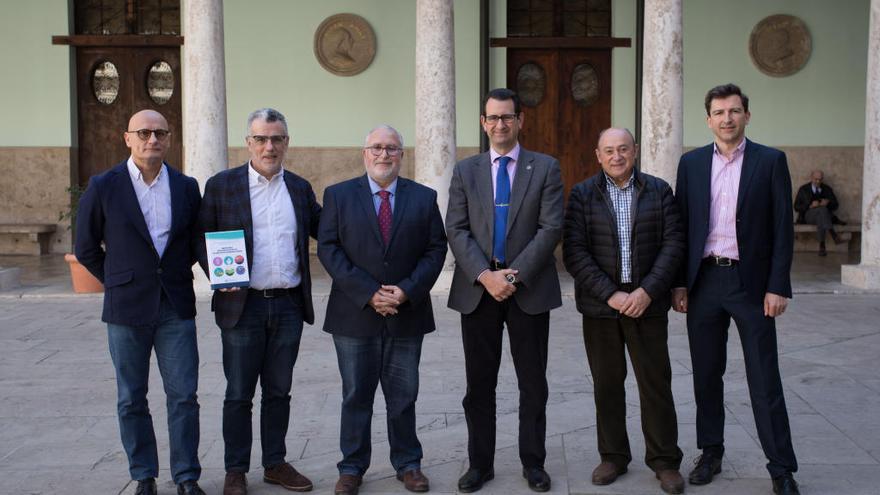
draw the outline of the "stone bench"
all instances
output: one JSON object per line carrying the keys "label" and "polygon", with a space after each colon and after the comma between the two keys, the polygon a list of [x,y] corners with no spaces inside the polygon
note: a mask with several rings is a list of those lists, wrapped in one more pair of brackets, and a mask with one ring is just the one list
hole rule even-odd
{"label": "stone bench", "polygon": [[[826,239],[826,250],[830,252],[840,252],[845,253],[851,250],[858,250],[860,241],[861,229],[861,224],[849,224],[847,225],[833,225],[834,229],[842,242],[838,245],[830,238],[830,234]],[[816,226],[808,224],[794,224],[794,230],[795,236],[794,251],[799,252],[814,252],[818,251],[818,242],[816,238]]]}
{"label": "stone bench", "polygon": [[49,253],[49,243],[50,237],[56,230],[57,224],[0,224],[0,253],[5,254],[15,254],[38,255]]}

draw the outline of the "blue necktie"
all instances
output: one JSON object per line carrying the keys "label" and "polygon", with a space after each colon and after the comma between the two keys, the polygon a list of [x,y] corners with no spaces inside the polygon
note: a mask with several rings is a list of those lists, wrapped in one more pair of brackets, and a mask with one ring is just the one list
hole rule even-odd
{"label": "blue necktie", "polygon": [[506,262],[505,252],[506,236],[506,228],[508,216],[510,197],[510,181],[507,166],[511,159],[510,157],[503,156],[497,159],[498,165],[498,170],[496,180],[496,186],[494,214],[493,253],[493,258],[503,263]]}

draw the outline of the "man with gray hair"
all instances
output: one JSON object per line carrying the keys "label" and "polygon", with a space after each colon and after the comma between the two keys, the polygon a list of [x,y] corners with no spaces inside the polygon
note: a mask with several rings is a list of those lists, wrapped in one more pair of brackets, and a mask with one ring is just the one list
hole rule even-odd
{"label": "man with gray hair", "polygon": [[[309,236],[316,237],[321,209],[309,182],[282,167],[289,141],[286,119],[276,110],[267,108],[254,111],[248,118],[246,142],[250,155],[249,163],[219,173],[207,181],[199,219],[204,232],[244,230],[250,281],[247,289],[232,288],[215,291],[212,306],[222,339],[224,372],[227,382],[223,411],[226,475],[223,495],[246,495],[252,439],[251,422],[252,402],[258,380],[262,390],[260,429],[264,481],[295,491],[310,491],[313,484],[285,461],[293,367],[297,357],[304,322],[314,324],[308,256]],[[200,262],[207,273],[207,260],[204,254]]]}
{"label": "man with gray hair", "polygon": [[329,187],[324,191],[323,210],[318,240],[318,256],[333,280],[323,329],[333,335],[342,382],[342,403],[340,443],[343,458],[337,465],[340,475],[334,491],[336,495],[356,495],[371,458],[371,421],[376,387],[381,383],[386,405],[391,464],[407,490],[414,492],[428,492],[430,482],[421,471],[422,449],[416,434],[415,405],[418,393],[420,353],[424,334],[435,330],[430,291],[442,269],[446,253],[446,237],[434,190],[399,176],[403,151],[401,135],[389,125],[375,127],[368,135],[362,153],[366,174]]}

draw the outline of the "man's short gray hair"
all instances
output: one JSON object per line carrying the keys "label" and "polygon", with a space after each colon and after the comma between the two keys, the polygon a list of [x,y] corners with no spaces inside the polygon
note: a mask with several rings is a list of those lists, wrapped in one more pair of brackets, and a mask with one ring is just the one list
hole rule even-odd
{"label": "man's short gray hair", "polygon": [[364,143],[365,147],[370,145],[369,141],[370,135],[374,132],[378,130],[386,130],[395,134],[401,148],[405,147],[404,146],[404,141],[401,133],[391,126],[386,124],[380,124],[369,131],[365,138],[365,142]]}
{"label": "man's short gray hair", "polygon": [[247,119],[247,126],[246,135],[250,136],[252,121],[259,120],[263,120],[269,123],[274,122],[281,122],[284,127],[285,134],[288,134],[288,129],[286,119],[282,113],[272,108],[261,108],[250,113]]}

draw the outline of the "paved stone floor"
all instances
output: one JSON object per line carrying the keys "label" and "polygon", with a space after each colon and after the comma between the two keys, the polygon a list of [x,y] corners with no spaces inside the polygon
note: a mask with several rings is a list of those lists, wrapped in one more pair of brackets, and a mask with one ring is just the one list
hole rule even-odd
{"label": "paved stone floor", "polygon": [[[22,288],[0,293],[0,494],[76,493],[103,494],[133,493],[116,425],[114,376],[107,349],[105,325],[100,322],[101,295],[71,295],[63,264],[52,258],[0,257],[0,266],[23,266]],[[800,469],[797,476],[804,494],[880,494],[880,370],[880,294],[856,291],[839,284],[839,264],[853,260],[798,255],[793,275],[796,295],[778,325],[781,370]],[[642,461],[644,454],[637,390],[631,373],[628,382],[628,422],[634,459],[629,472],[607,488],[590,484],[590,473],[596,462],[595,411],[578,316],[571,297],[571,280],[566,278],[564,307],[551,313],[547,469],[553,480],[552,493],[591,494],[660,494],[659,486]],[[447,309],[441,289],[434,298],[438,330],[426,338],[422,357],[418,426],[425,453],[424,466],[434,493],[455,493],[456,480],[466,467],[466,429],[460,404],[465,387],[458,315]],[[341,391],[331,338],[320,330],[329,282],[319,272],[316,287],[317,325],[305,329],[294,377],[291,425],[287,440],[289,459],[315,482],[315,492],[328,493],[335,483]],[[726,453],[722,475],[706,487],[687,487],[687,494],[772,494],[752,417],[738,336],[731,330],[726,381]],[[223,461],[220,415],[225,384],[220,359],[220,339],[209,308],[207,294],[199,296],[198,334],[201,358],[200,375],[202,485],[210,495],[222,493]],[[518,394],[512,364],[504,357],[498,388],[498,446],[495,478],[480,493],[530,493],[520,475],[516,444]],[[685,472],[697,455],[689,356],[683,317],[671,314],[669,342]],[[373,462],[361,491],[366,494],[405,493],[389,465],[382,394],[377,397],[373,426]],[[155,368],[149,396],[160,448],[160,494],[176,493],[169,480],[166,420],[161,381]],[[287,493],[261,481],[258,446],[249,478],[251,494]]]}

